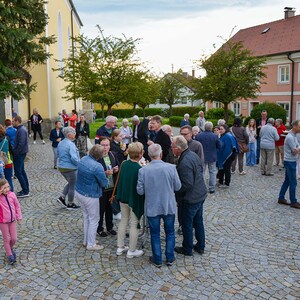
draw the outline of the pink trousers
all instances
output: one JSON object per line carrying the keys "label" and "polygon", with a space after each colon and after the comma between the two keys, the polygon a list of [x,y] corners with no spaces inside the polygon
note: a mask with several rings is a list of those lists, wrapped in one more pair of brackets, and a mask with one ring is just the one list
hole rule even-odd
{"label": "pink trousers", "polygon": [[16,221],[9,223],[0,223],[0,230],[2,233],[4,247],[7,255],[8,256],[12,255],[12,249],[15,244],[17,240],[17,236]]}

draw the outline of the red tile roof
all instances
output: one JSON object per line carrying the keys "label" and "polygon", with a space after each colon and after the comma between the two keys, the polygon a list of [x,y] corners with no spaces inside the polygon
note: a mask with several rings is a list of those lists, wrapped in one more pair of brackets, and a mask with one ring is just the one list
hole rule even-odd
{"label": "red tile roof", "polygon": [[[259,25],[241,30],[234,35],[231,39],[232,42],[243,41],[244,47],[252,51],[253,55],[260,56],[270,56],[282,53],[292,52],[296,52],[300,51],[300,14],[289,18]],[[265,29],[266,33],[262,33]]]}

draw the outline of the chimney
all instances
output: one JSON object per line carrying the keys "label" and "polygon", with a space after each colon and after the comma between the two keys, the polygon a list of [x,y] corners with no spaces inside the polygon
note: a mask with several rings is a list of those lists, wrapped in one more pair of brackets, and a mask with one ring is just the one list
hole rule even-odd
{"label": "chimney", "polygon": [[284,10],[284,19],[288,19],[288,18],[296,16],[295,15],[295,9],[291,7],[285,7]]}

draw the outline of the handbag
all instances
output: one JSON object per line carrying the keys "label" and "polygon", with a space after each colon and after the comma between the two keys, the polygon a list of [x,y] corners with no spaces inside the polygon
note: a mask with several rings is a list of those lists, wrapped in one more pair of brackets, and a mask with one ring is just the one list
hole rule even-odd
{"label": "handbag", "polygon": [[120,167],[120,169],[117,176],[116,182],[115,182],[113,191],[111,197],[110,196],[109,201],[112,206],[113,214],[116,215],[121,212],[120,204],[118,200],[116,199],[115,195],[118,182],[121,171],[122,165],[125,162],[123,161]]}
{"label": "handbag", "polygon": [[93,145],[91,142],[90,138],[88,136],[87,138],[87,150],[90,151],[92,149]]}
{"label": "handbag", "polygon": [[246,143],[242,142],[238,142],[239,147],[240,151],[240,153],[246,153],[250,151],[248,150],[250,150],[248,145]]}

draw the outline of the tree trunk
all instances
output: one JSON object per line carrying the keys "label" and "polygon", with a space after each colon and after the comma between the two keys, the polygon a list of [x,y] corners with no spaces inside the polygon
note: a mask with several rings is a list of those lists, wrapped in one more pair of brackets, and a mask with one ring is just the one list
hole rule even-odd
{"label": "tree trunk", "polygon": [[226,122],[227,125],[228,123],[228,103],[224,103],[224,118]]}
{"label": "tree trunk", "polygon": [[105,117],[104,112],[104,104],[101,104],[101,109],[102,117],[103,121]]}
{"label": "tree trunk", "polygon": [[145,109],[146,107],[141,108],[143,109],[143,118],[145,118]]}
{"label": "tree trunk", "polygon": [[112,115],[112,106],[110,103],[108,106],[107,115]]}
{"label": "tree trunk", "polygon": [[133,111],[135,112],[137,104],[135,103],[133,103]]}
{"label": "tree trunk", "polygon": [[169,105],[169,117],[172,117],[173,112],[173,108],[172,105]]}

